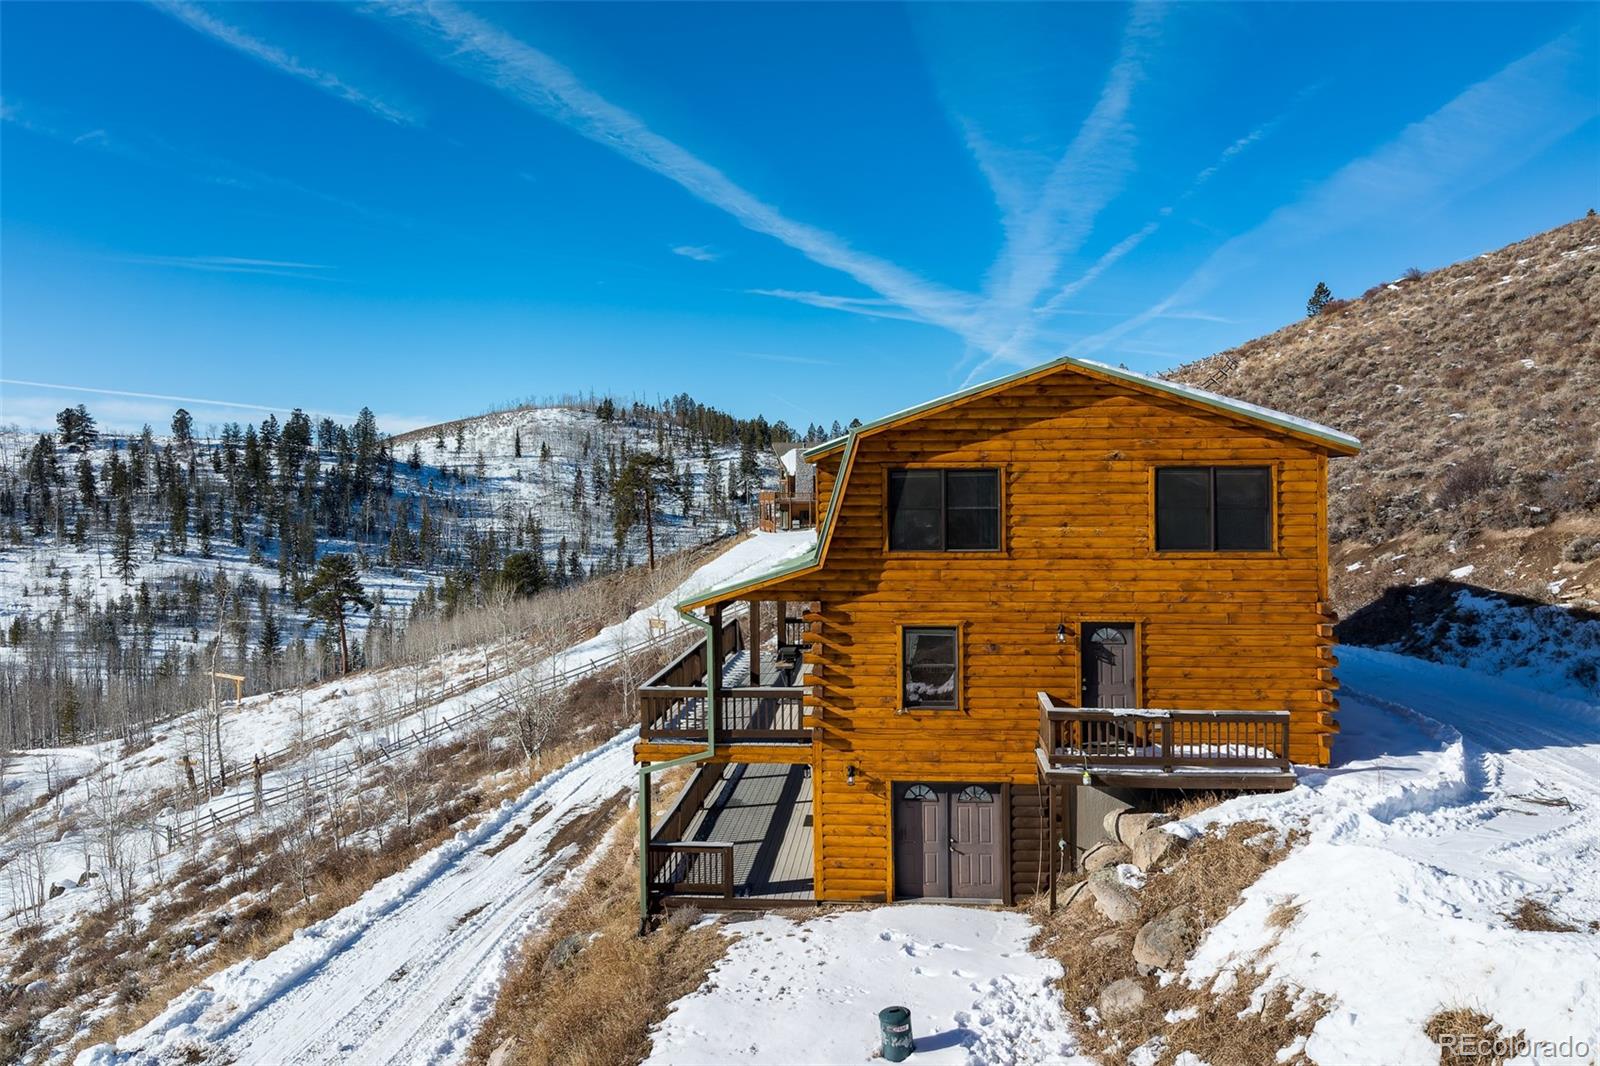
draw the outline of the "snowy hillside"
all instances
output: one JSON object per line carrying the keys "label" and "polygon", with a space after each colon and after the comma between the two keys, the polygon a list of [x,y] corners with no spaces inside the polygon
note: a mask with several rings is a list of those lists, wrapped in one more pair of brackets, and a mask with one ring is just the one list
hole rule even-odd
{"label": "snowy hillside", "polygon": [[[638,610],[578,641],[585,625],[562,598],[537,600],[552,611],[549,629],[564,636],[544,656],[523,636],[474,654],[450,653],[420,669],[374,670],[330,684],[248,700],[215,723],[201,710],[178,719],[145,746],[113,742],[28,752],[6,764],[0,838],[0,914],[6,918],[5,1008],[27,1024],[0,1032],[27,1061],[38,1061],[128,1003],[118,983],[63,978],[106,968],[105,951],[139,988],[143,966],[206,967],[224,950],[245,950],[230,937],[293,900],[282,916],[314,918],[338,889],[313,890],[319,865],[342,853],[381,863],[455,818],[463,829],[417,860],[421,874],[399,873],[374,889],[365,917],[329,916],[328,937],[296,935],[264,972],[278,976],[248,985],[262,995],[284,993],[314,962],[305,961],[317,944],[329,959],[397,901],[429,888],[441,870],[477,863],[474,848],[505,830],[514,842],[538,822],[526,843],[495,851],[511,877],[539,856],[544,874],[529,870],[514,893],[495,880],[481,886],[499,902],[477,922],[454,922],[469,905],[441,916],[461,981],[479,981],[483,955],[504,956],[539,906],[563,893],[567,866],[583,860],[555,838],[596,788],[606,799],[631,780],[627,720],[627,692],[689,635],[671,605],[695,592],[767,567],[810,548],[811,532],[753,534],[699,566],[634,589]],[[217,729],[236,764],[228,783],[193,796],[179,766],[190,734]],[[557,713],[545,764],[576,754],[577,762],[525,786],[538,758],[521,752],[523,715]],[[371,975],[386,994],[419,994],[414,986],[385,984],[394,968]],[[258,789],[248,769],[255,754],[269,757]],[[399,917],[403,937],[416,935],[416,914]],[[562,699],[586,685],[601,687],[569,706]],[[475,821],[473,798],[487,805]]]}
{"label": "snowy hillside", "polygon": [[566,585],[709,541],[753,524],[754,493],[777,477],[765,420],[739,420],[692,405],[680,410],[591,406],[519,408],[392,440],[381,439],[374,424],[313,426],[297,412],[282,425],[194,427],[175,434],[126,437],[68,427],[47,438],[13,429],[0,434],[0,682],[16,685],[0,724],[0,742],[19,745],[118,734],[208,697],[195,676],[211,668],[208,649],[221,633],[220,669],[245,675],[256,692],[332,674],[339,652],[327,621],[314,618],[302,595],[319,559],[338,552],[355,558],[374,608],[348,613],[352,662],[388,662],[408,620],[551,585]]}

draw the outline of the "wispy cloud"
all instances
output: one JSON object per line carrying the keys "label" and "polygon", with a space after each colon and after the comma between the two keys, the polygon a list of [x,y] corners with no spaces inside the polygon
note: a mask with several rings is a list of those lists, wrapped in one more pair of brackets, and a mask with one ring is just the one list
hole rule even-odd
{"label": "wispy cloud", "polygon": [[1119,49],[1096,100],[1063,155],[1051,167],[1041,186],[1029,196],[1023,179],[1014,174],[1005,154],[990,146],[969,122],[963,122],[967,139],[1002,208],[1003,247],[985,283],[990,315],[1009,321],[1008,338],[979,369],[997,359],[1028,355],[1010,350],[1027,335],[1027,312],[1058,275],[1063,257],[1081,245],[1101,211],[1120,190],[1134,166],[1135,137],[1128,117],[1135,88],[1143,80],[1148,48],[1157,35],[1163,12],[1158,4],[1138,4],[1130,12]]}
{"label": "wispy cloud", "polygon": [[987,342],[975,297],[928,281],[894,264],[853,247],[848,241],[826,230],[790,218],[693,153],[651,129],[644,120],[591,89],[557,60],[474,14],[449,3],[404,3],[381,8],[385,12],[404,16],[421,29],[435,58],[495,87],[515,101],[620,154],[631,161],[679,185],[697,199],[723,210],[745,227],[778,240],[821,265],[838,270],[920,320],[939,325],[980,346]]}
{"label": "wispy cloud", "polygon": [[811,291],[780,289],[747,289],[745,293],[787,300],[825,309],[843,311],[868,317],[920,322],[925,321],[886,298],[857,297],[829,294]]}
{"label": "wispy cloud", "polygon": [[[9,386],[11,390],[0,390],[0,419],[47,430],[64,399],[47,395],[53,391],[104,397],[107,403],[95,405],[94,411],[102,425],[130,430],[146,422],[160,429],[173,412],[172,404],[184,406],[202,424],[238,418],[242,412],[287,414],[293,405],[268,405],[178,394],[170,394],[8,378],[0,378],[0,386]],[[437,418],[379,413],[379,424],[386,433],[397,433],[435,423]],[[352,413],[308,408],[305,412],[314,417],[330,417],[348,423],[356,418]],[[18,389],[44,391],[31,395],[18,395]]]}
{"label": "wispy cloud", "polygon": [[1183,306],[1230,274],[1253,264],[1262,256],[1286,245],[1303,245],[1361,222],[1445,202],[1512,170],[1600,114],[1600,105],[1586,83],[1584,63],[1594,46],[1585,33],[1573,29],[1469,87],[1439,109],[1402,130],[1393,140],[1340,168],[1297,201],[1274,210],[1260,225],[1223,243],[1173,292],[1143,311],[1075,345],[1072,350],[1084,355],[1104,348],[1156,318],[1182,313]]}
{"label": "wispy cloud", "polygon": [[189,180],[250,193],[284,193],[316,200],[360,215],[386,226],[412,227],[414,221],[294,181],[205,153],[173,145],[163,140],[120,133],[115,135],[103,128],[92,128],[83,133],[72,132],[79,123],[64,115],[10,99],[0,102],[0,120],[60,143],[115,156],[143,166],[176,173]]}
{"label": "wispy cloud", "polygon": [[671,249],[674,254],[699,262],[712,262],[722,258],[719,253],[706,246],[686,245],[679,245]]}
{"label": "wispy cloud", "polygon": [[135,264],[174,267],[205,272],[261,274],[327,280],[325,272],[334,268],[326,265],[277,260],[230,256],[213,256],[127,255],[113,257],[116,261]]}
{"label": "wispy cloud", "polygon": [[[1158,211],[1156,216],[1138,230],[1116,243],[1082,274],[1063,286],[1048,300],[1036,308],[1035,315],[1047,318],[1061,313],[1064,306],[1081,291],[1093,283],[1108,269],[1135,249],[1159,229],[1162,224],[1173,212],[1174,206],[1165,206]],[[1201,170],[1176,199],[1180,203],[1192,197],[1213,177],[1239,155],[1269,136],[1284,119],[1281,115],[1257,127],[1228,145],[1213,163]],[[1304,90],[1296,99],[1304,98]],[[1170,314],[1163,317],[1179,317]]]}
{"label": "wispy cloud", "polygon": [[263,40],[220,18],[199,4],[186,0],[151,0],[152,5],[191,28],[290,76],[298,78],[391,122],[410,125],[418,122],[414,116],[361,89],[356,88],[332,73],[307,64],[281,47]]}

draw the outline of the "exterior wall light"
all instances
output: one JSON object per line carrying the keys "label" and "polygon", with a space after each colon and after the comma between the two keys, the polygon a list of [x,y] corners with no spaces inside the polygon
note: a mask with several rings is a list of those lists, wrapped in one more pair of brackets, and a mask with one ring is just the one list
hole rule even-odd
{"label": "exterior wall light", "polygon": [[1063,644],[1066,642],[1067,632],[1064,622],[1060,622],[1056,630],[1056,642]]}
{"label": "exterior wall light", "polygon": [[847,767],[846,779],[848,785],[854,785],[856,781],[857,769],[855,765],[851,765]]}

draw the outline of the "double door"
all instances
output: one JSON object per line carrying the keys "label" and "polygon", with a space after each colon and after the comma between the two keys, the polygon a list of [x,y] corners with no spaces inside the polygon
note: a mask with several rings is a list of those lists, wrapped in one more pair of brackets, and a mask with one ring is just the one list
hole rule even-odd
{"label": "double door", "polygon": [[1001,820],[1005,815],[998,786],[985,784],[901,783],[895,785],[895,890],[897,899],[921,898],[1000,899],[1003,895],[1003,866]]}

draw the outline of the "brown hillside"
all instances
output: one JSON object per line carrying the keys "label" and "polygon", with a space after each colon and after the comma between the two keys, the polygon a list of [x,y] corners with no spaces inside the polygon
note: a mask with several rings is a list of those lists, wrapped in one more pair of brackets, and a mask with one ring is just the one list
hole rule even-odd
{"label": "brown hillside", "polygon": [[1168,377],[1331,424],[1363,439],[1362,455],[1330,464],[1335,596],[1344,611],[1368,602],[1388,585],[1448,576],[1548,601],[1589,605],[1600,596],[1600,544],[1588,545],[1600,528],[1600,221],[1591,216],[1449,267],[1389,283],[1242,346],[1175,369]]}

